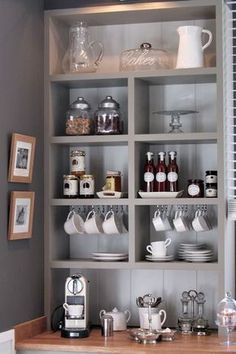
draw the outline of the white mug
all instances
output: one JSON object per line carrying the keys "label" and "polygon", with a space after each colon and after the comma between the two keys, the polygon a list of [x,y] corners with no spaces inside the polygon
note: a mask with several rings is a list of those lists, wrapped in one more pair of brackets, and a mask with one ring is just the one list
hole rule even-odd
{"label": "white mug", "polygon": [[103,222],[102,226],[104,233],[109,234],[119,234],[123,231],[121,219],[116,215],[115,216],[114,212],[111,210],[106,213],[105,218]]}
{"label": "white mug", "polygon": [[189,230],[185,217],[183,216],[183,212],[181,210],[177,210],[175,213],[175,218],[173,220],[173,224],[177,232],[184,232]]}
{"label": "white mug", "polygon": [[81,216],[74,211],[70,211],[64,224],[64,229],[66,233],[70,235],[83,234],[85,233],[84,226],[84,221]]}
{"label": "white mug", "polygon": [[100,215],[99,215],[93,210],[91,210],[88,214],[84,223],[84,228],[86,233],[89,234],[98,234],[103,233],[102,223],[102,219]]}
{"label": "white mug", "polygon": [[167,252],[167,248],[171,243],[171,239],[169,238],[165,240],[167,241],[159,241],[151,242],[151,244],[146,247],[146,250],[154,256],[157,256],[162,257],[166,256]]}
{"label": "white mug", "polygon": [[210,228],[205,218],[202,214],[201,210],[197,210],[195,213],[195,216],[192,222],[192,226],[195,231],[198,232],[208,231]]}
{"label": "white mug", "polygon": [[160,210],[156,210],[154,214],[154,216],[152,220],[154,227],[156,231],[166,231],[171,230],[171,226],[170,224],[167,216],[166,213],[163,213],[162,217],[161,214]]}
{"label": "white mug", "polygon": [[[151,321],[152,319],[151,325],[152,329],[157,330],[161,330],[163,324],[165,323],[166,319],[166,311],[163,309],[156,313],[151,313]],[[148,329],[149,327],[149,320],[148,313],[144,313],[142,317],[142,321],[140,323],[140,327],[144,329]],[[163,317],[162,319],[160,318]]]}
{"label": "white mug", "polygon": [[82,316],[83,312],[83,310],[84,306],[82,305],[70,305],[66,303],[65,304],[64,302],[63,307],[66,311],[69,316],[76,317],[78,318]]}

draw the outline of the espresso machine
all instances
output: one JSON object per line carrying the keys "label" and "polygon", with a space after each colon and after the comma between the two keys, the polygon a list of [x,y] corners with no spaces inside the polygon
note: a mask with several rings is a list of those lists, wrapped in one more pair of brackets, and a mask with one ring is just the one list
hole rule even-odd
{"label": "espresso machine", "polygon": [[88,317],[88,313],[89,307],[88,300],[89,296],[88,291],[88,281],[82,274],[78,274],[67,277],[65,284],[65,302],[63,306],[65,310],[64,320],[64,324],[61,330],[61,336],[67,338],[83,338],[89,336]]}

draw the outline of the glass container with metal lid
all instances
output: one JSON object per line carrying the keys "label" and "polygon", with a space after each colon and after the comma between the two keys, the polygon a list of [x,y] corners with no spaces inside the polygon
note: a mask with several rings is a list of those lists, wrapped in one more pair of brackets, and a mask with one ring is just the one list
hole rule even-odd
{"label": "glass container with metal lid", "polygon": [[123,131],[123,123],[121,120],[121,116],[119,108],[120,107],[118,102],[113,99],[112,96],[106,96],[106,98],[99,104],[98,109],[95,113],[95,134],[99,135],[108,134],[121,134]]}
{"label": "glass container with metal lid", "polygon": [[93,121],[90,112],[91,108],[88,102],[82,97],[78,97],[70,106],[70,107],[66,114],[66,135],[89,135],[93,134]]}

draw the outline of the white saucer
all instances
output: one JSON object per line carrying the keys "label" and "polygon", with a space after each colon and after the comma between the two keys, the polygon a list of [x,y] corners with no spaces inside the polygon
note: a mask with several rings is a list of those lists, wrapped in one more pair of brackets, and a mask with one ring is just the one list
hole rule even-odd
{"label": "white saucer", "polygon": [[170,261],[174,260],[174,255],[160,256],[145,255],[146,260],[151,261]]}
{"label": "white saucer", "polygon": [[104,257],[102,258],[107,257],[128,257],[128,254],[126,253],[105,253],[99,252],[96,252],[92,253],[92,256],[97,257]]}
{"label": "white saucer", "polygon": [[113,257],[111,256],[112,257],[105,256],[107,257],[100,257],[102,256],[96,257],[97,256],[92,256],[92,259],[98,261],[118,261],[127,260],[128,258],[128,256]]}

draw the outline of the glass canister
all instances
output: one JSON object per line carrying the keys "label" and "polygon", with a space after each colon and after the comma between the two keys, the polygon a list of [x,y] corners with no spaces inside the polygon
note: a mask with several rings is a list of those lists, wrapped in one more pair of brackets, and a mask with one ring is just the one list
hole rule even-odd
{"label": "glass canister", "polygon": [[72,150],[70,154],[70,171],[71,175],[76,175],[74,176],[79,177],[85,174],[85,152],[80,150]]}
{"label": "glass canister", "polygon": [[113,96],[106,96],[106,98],[99,104],[98,109],[95,113],[95,134],[99,135],[110,134],[121,134],[123,131],[123,123],[121,120],[121,116],[119,108],[119,103],[115,101],[112,97]]}
{"label": "glass canister", "polygon": [[91,108],[88,102],[82,97],[78,97],[70,106],[70,107],[66,114],[66,135],[88,135],[93,134],[93,121],[90,112]]}

